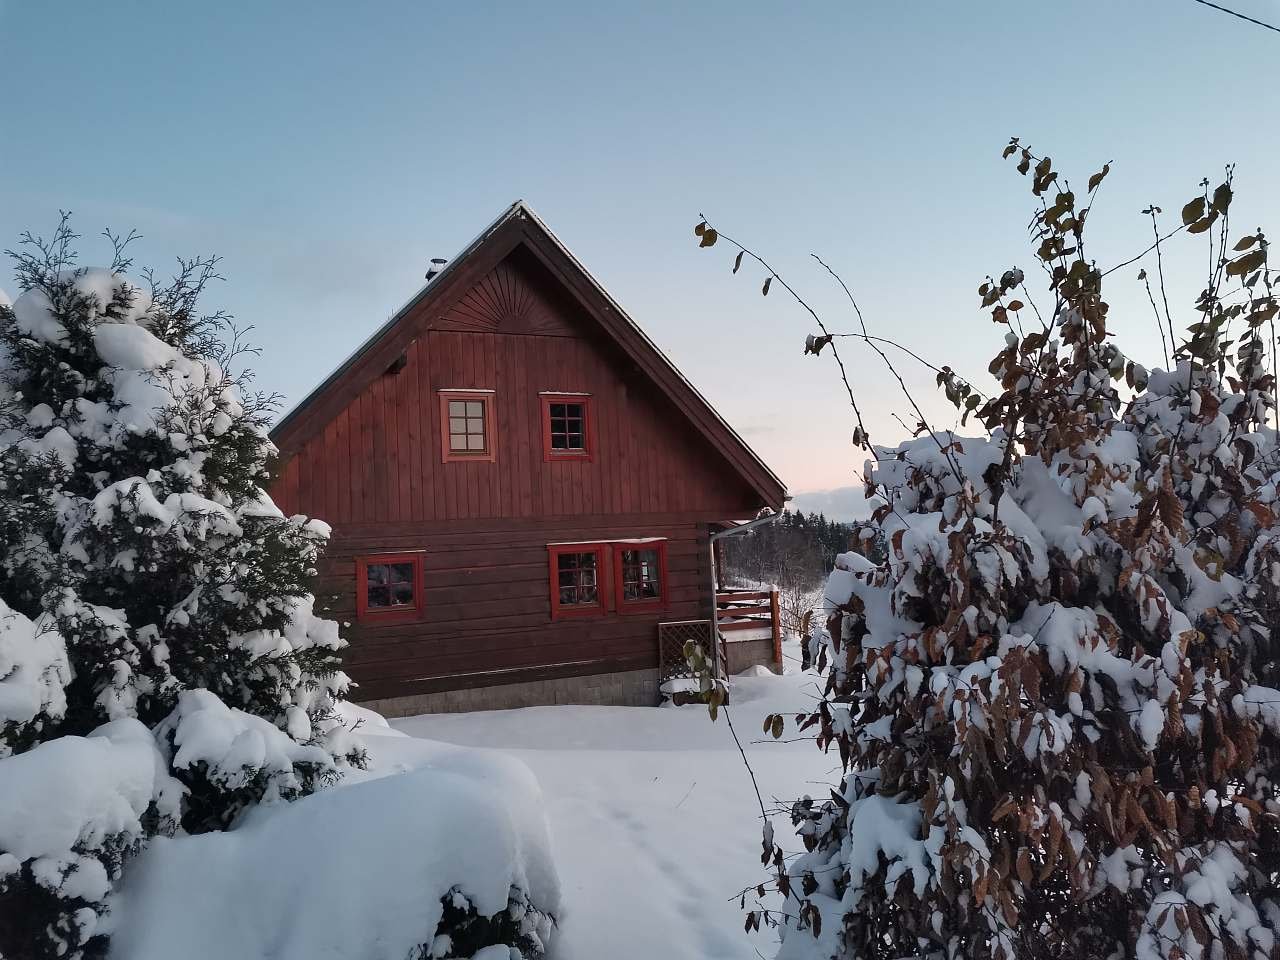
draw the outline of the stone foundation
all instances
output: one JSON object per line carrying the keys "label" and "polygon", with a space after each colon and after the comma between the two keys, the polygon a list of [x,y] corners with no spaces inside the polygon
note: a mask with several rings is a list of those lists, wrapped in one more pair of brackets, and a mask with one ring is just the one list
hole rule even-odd
{"label": "stone foundation", "polygon": [[362,702],[363,706],[387,717],[401,717],[429,713],[468,712],[561,704],[627,706],[656,706],[659,702],[657,669],[608,673],[444,691]]}

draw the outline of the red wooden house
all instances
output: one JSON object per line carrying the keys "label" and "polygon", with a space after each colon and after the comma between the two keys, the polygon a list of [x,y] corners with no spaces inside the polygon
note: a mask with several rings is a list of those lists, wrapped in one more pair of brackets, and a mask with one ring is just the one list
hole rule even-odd
{"label": "red wooden house", "polygon": [[272,494],[282,509],[323,518],[334,527],[317,594],[330,600],[330,615],[349,622],[347,670],[358,683],[358,698],[389,714],[555,702],[653,703],[656,699],[659,623],[709,619],[715,606],[710,533],[784,504],[785,487],[525,204],[517,202],[433,278],[347,361],[280,422],[271,434],[281,456]]}

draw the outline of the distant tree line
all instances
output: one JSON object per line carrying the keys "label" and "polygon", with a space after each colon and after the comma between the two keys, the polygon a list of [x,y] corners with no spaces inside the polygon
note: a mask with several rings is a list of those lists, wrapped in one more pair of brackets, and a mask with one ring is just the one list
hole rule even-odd
{"label": "distant tree line", "polygon": [[728,587],[773,584],[779,587],[783,629],[790,633],[801,633],[803,618],[832,568],[836,555],[850,549],[854,529],[852,525],[829,520],[822,514],[785,511],[778,520],[741,535],[722,540],[723,585]]}
{"label": "distant tree line", "polygon": [[785,511],[778,520],[741,535],[722,540],[723,573],[726,586],[762,584],[793,585],[815,590],[831,570],[836,555],[850,548],[851,525],[828,520],[823,514]]}

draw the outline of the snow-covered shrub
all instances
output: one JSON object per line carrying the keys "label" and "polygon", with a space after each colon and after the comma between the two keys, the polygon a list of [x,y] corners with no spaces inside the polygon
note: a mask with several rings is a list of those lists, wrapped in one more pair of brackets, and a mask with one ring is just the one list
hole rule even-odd
{"label": "snow-covered shrub", "polygon": [[[107,948],[109,894],[146,842],[215,832],[234,848],[255,811],[303,798],[365,763],[365,746],[342,722],[338,708],[349,681],[339,668],[339,626],[316,615],[308,584],[330,531],[321,521],[283,515],[265,493],[273,448],[266,436],[272,399],[247,391],[248,375],[233,372],[244,347],[225,317],[198,313],[197,299],[215,275],[215,260],[181,262],[176,278],[166,286],[130,280],[120,242],[111,268],[78,268],[66,220],[49,244],[27,237],[15,259],[20,296],[0,302],[0,959],[100,957]],[[524,919],[551,909],[513,881],[502,888],[501,902],[467,900],[439,930],[442,898],[474,877],[465,861],[449,862],[452,872],[423,885],[418,904],[404,904],[430,933],[480,941],[482,928],[537,956]],[[304,889],[317,880],[280,863],[230,878],[252,897],[273,881]],[[335,821],[309,839],[320,851],[346,826]],[[431,851],[409,847],[397,854],[422,867]]]}
{"label": "snow-covered shrub", "polygon": [[180,783],[171,778],[151,732],[137,719],[121,719],[104,725],[88,737],[62,736],[0,761],[0,957],[47,960],[63,956],[103,956],[105,940],[100,927],[107,914],[107,899],[128,858],[135,853],[145,837],[174,830],[183,791]]}
{"label": "snow-covered shrub", "polygon": [[184,831],[195,833],[228,828],[247,809],[264,802],[290,801],[311,793],[326,778],[337,776],[333,756],[323,748],[300,741],[262,717],[229,707],[208,690],[183,690],[172,713],[156,728],[155,735],[167,751],[169,765],[188,787],[181,821]]}
{"label": "snow-covered shrub", "polygon": [[[396,736],[370,736],[370,770],[295,803],[259,806],[235,830],[154,840],[127,875],[115,902],[113,954],[129,960],[226,960],[308,960],[320,955],[365,960],[489,957],[527,960],[542,957],[560,901],[538,786],[529,769],[509,757]],[[282,864],[307,883],[279,882]],[[410,771],[382,776],[397,765],[411,766]]]}
{"label": "snow-covered shrub", "polygon": [[1083,219],[1105,169],[1079,200],[1051,167],[1012,143],[1043,202],[1034,225],[1054,307],[1039,323],[1020,269],[984,283],[978,293],[1006,338],[990,369],[998,384],[987,397],[943,367],[937,378],[957,407],[987,428],[986,437],[928,430],[895,448],[876,448],[867,468],[868,493],[881,501],[872,521],[885,550],[843,553],[827,585],[826,697],[796,721],[841,758],[846,775],[829,797],[796,803],[792,818],[808,853],[789,861],[766,835],[765,853],[784,899],[781,957],[1162,960],[1261,960],[1280,956],[1280,524],[1280,450],[1273,427],[1276,385],[1268,364],[1276,305],[1263,234],[1228,238],[1231,180],[1183,208],[1186,229],[1213,237],[1211,271],[1187,337],[1161,371],[1126,360],[1110,336],[1100,268],[1084,256]]}
{"label": "snow-covered shrub", "polygon": [[38,740],[46,727],[61,720],[67,711],[65,689],[72,678],[64,638],[49,617],[42,615],[34,623],[22,614],[12,610],[0,599],[0,758],[30,746]]}
{"label": "snow-covered shrub", "polygon": [[[132,814],[115,816],[115,829],[67,836],[36,855],[13,833],[0,838],[0,856],[10,868],[0,899],[0,956],[25,956],[24,949],[76,957],[93,938],[85,910],[97,913],[126,860],[145,838],[179,821],[186,830],[223,828],[253,803],[301,796],[357,756],[333,711],[347,681],[338,668],[338,627],[315,617],[306,583],[328,532],[322,523],[283,516],[263,493],[272,447],[266,438],[267,398],[245,392],[246,377],[229,372],[240,348],[223,344],[224,318],[197,313],[197,297],[213,276],[213,261],[183,263],[169,286],[129,281],[121,245],[111,269],[76,268],[65,221],[50,244],[32,240],[15,257],[20,296],[0,306],[0,758],[0,792],[20,794],[33,766],[69,765],[58,774],[73,780],[76,765],[114,739],[115,724],[143,733],[163,775],[163,793],[131,794]],[[67,814],[59,791],[25,809],[27,833],[35,836]],[[29,930],[49,931],[38,948]]]}
{"label": "snow-covered shrub", "polygon": [[110,269],[76,267],[65,222],[51,244],[32,243],[16,257],[20,294],[10,307],[0,307],[0,342],[6,360],[0,384],[0,446],[7,460],[0,495],[0,598],[31,619],[46,614],[65,638],[72,672],[61,733],[86,733],[104,721],[133,715],[153,726],[174,709],[180,690],[205,689],[310,741],[323,739],[325,719],[346,682],[338,667],[338,629],[314,616],[306,583],[329,530],[317,521],[284,517],[263,492],[273,449],[266,437],[268,399],[245,391],[246,377],[232,372],[240,343],[223,344],[224,317],[200,315],[196,301],[213,274],[214,261],[183,263],[176,279],[166,287],[130,281],[122,254]]}

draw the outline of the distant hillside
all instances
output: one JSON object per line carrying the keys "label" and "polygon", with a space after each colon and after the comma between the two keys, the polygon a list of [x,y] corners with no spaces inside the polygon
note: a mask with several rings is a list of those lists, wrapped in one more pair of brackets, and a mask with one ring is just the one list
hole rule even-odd
{"label": "distant hillside", "polygon": [[847,522],[868,517],[871,512],[861,488],[851,486],[828,490],[794,494],[787,506],[790,510],[808,513],[820,513],[830,520],[840,522]]}

